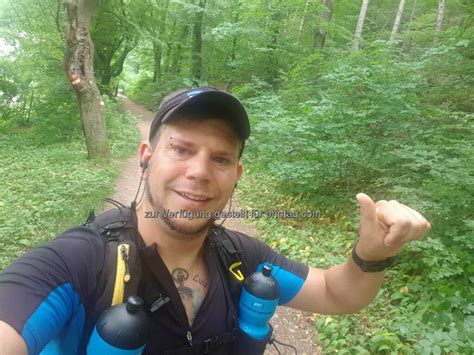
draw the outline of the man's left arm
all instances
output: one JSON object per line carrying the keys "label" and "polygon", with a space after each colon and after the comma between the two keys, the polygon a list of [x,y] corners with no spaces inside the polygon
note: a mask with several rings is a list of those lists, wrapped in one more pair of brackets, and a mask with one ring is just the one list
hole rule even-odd
{"label": "man's left arm", "polygon": [[[325,270],[310,267],[308,275],[300,291],[286,306],[322,314],[341,314],[354,313],[368,305],[376,296],[382,283],[383,271],[375,272],[364,272],[355,262],[351,255],[343,264],[337,265]],[[381,200],[376,203],[366,194],[361,193],[356,196],[360,206],[361,216],[359,231],[359,239],[355,248],[356,256],[368,263],[381,262],[398,254],[402,245],[408,242],[419,239],[432,228],[430,223],[418,212],[394,200],[390,201]]]}

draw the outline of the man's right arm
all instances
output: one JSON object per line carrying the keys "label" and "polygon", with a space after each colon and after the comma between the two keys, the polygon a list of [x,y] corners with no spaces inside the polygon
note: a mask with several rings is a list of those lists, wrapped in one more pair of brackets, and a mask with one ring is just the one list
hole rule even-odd
{"label": "man's right arm", "polygon": [[6,323],[0,320],[0,335],[1,333],[0,342],[0,354],[5,355],[27,355],[28,353],[26,344],[22,337],[16,332],[16,330]]}
{"label": "man's right arm", "polygon": [[31,354],[38,354],[52,340],[64,333],[68,348],[77,349],[80,345],[88,308],[96,289],[96,281],[102,267],[104,252],[104,245],[99,235],[84,227],[78,227],[68,231],[57,238],[37,248],[33,249],[16,260],[0,274],[0,354],[18,353],[22,348]]}

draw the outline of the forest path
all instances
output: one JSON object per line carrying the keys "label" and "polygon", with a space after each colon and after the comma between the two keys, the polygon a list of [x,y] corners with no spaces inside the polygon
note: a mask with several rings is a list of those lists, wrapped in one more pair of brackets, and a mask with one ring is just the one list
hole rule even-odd
{"label": "forest path", "polygon": [[[322,354],[321,347],[314,342],[315,331],[314,326],[314,315],[310,313],[302,312],[285,307],[278,307],[277,311],[271,322],[274,329],[274,335],[277,341],[294,346],[297,350],[297,354]],[[115,192],[112,198],[127,205],[134,199],[139,183],[139,161],[138,154],[133,154],[128,160],[124,161],[121,175],[117,181],[115,188]],[[131,113],[143,117],[143,119],[138,121],[137,125],[141,132],[142,140],[146,140],[148,136],[149,127],[154,116],[154,113],[137,104],[125,98],[125,107]],[[246,224],[244,220],[239,218],[229,219],[228,218],[224,224],[227,228],[258,237],[258,232],[254,226]],[[288,347],[277,344],[279,350],[281,354],[294,354],[294,350]],[[272,345],[268,345],[265,354],[279,354]],[[233,205],[235,210],[239,210],[238,201],[233,200]]]}

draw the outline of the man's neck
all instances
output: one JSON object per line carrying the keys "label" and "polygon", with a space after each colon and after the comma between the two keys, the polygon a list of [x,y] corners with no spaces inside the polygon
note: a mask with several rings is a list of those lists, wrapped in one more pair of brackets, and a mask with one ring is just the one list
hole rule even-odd
{"label": "man's neck", "polygon": [[203,231],[200,235],[188,237],[170,229],[160,217],[154,218],[146,218],[146,211],[154,211],[153,207],[150,207],[145,201],[138,206],[136,211],[137,217],[138,229],[141,236],[146,245],[149,246],[156,242],[157,251],[170,271],[176,267],[192,268],[196,263],[200,262],[202,255],[202,248],[207,235],[207,230]]}

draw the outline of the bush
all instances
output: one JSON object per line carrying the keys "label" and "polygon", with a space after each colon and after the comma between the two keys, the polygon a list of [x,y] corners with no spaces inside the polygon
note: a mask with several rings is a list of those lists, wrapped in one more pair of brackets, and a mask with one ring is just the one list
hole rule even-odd
{"label": "bush", "polygon": [[[246,207],[261,209],[306,209],[323,211],[323,218],[316,220],[255,220],[265,240],[284,254],[316,266],[329,266],[341,261],[348,255],[356,233],[355,194],[364,190],[376,199],[396,199],[423,213],[434,226],[429,238],[406,246],[395,269],[388,273],[387,280],[375,303],[357,315],[345,317],[322,317],[317,321],[318,337],[326,352],[359,353],[468,353],[472,349],[474,310],[471,296],[474,290],[474,245],[472,241],[473,215],[472,211],[474,151],[469,141],[474,132],[471,123],[474,117],[472,113],[458,110],[466,105],[452,104],[430,85],[442,63],[439,56],[456,57],[461,64],[457,46],[429,51],[420,60],[400,61],[393,49],[378,41],[365,52],[354,52],[342,57],[336,57],[324,66],[317,66],[322,59],[316,55],[301,64],[308,75],[304,81],[291,80],[292,75],[301,76],[300,67],[288,75],[288,85],[279,91],[271,91],[262,83],[252,90],[243,86],[240,90],[251,113],[253,132],[245,153],[246,173],[251,175],[243,180],[240,196]],[[466,97],[460,82],[453,82],[453,90],[457,90],[456,97]]]}

